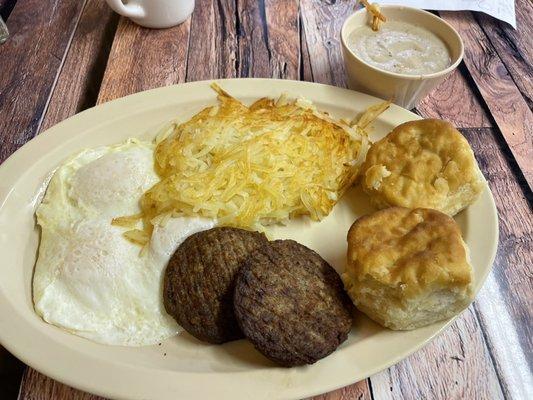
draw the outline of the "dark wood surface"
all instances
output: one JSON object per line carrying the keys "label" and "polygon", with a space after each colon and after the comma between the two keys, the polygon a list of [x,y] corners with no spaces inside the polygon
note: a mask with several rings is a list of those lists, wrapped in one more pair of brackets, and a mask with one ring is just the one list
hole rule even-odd
{"label": "dark wood surface", "polygon": [[[353,10],[353,1],[285,0],[197,0],[193,16],[181,26],[165,30],[149,30],[138,26],[110,11],[103,0],[68,1],[0,0],[0,14],[5,17],[12,36],[0,49],[0,162],[39,132],[88,107],[139,91],[180,82],[227,77],[269,77],[304,80],[346,86],[338,34],[343,21]],[[516,0],[518,31],[485,15],[466,12],[441,12],[441,16],[460,32],[465,43],[465,62],[415,109],[421,116],[444,118],[458,126],[470,142],[495,198],[500,218],[500,243],[493,270],[473,305],[435,341],[396,365],[356,384],[319,396],[314,399],[528,399],[533,398],[532,361],[532,231],[532,108],[533,6],[529,0]],[[44,376],[31,368],[26,368],[20,386],[19,399],[94,399],[98,397],[75,390]],[[0,354],[0,383],[12,387],[0,395],[16,393],[21,367],[3,350]]]}
{"label": "dark wood surface", "polygon": [[[485,35],[481,25],[477,24],[471,12],[442,12],[441,16],[459,32],[466,44],[464,62],[469,72],[507,144],[527,181],[531,189],[533,185],[533,149],[531,131],[533,124],[533,114],[512,76],[504,64],[489,38]],[[528,74],[531,76],[531,69]]]}

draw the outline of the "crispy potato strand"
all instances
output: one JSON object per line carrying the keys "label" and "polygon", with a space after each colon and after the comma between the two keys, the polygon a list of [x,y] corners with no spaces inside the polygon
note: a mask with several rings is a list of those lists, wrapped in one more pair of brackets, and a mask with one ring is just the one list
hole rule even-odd
{"label": "crispy potato strand", "polygon": [[357,118],[353,121],[352,125],[356,125],[360,128],[364,130],[371,124],[385,111],[390,107],[392,101],[384,101],[386,102],[379,103],[370,107]]}

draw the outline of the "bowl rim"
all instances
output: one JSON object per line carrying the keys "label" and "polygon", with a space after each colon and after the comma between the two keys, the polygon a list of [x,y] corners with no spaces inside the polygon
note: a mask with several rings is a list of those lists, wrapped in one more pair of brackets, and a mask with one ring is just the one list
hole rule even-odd
{"label": "bowl rim", "polygon": [[420,74],[414,75],[398,73],[386,70],[376,67],[359,57],[346,43],[347,29],[348,23],[354,18],[360,14],[368,11],[364,7],[356,11],[346,18],[341,28],[340,34],[342,46],[348,54],[369,68],[375,71],[394,78],[398,78],[408,80],[421,80],[442,77],[452,72],[461,62],[464,56],[464,44],[459,32],[443,19],[425,10],[413,7],[403,6],[402,5],[380,4],[380,9],[393,9],[404,10],[421,14],[443,25],[452,32],[453,35],[458,39],[459,47],[459,54],[453,63],[443,70],[427,74]]}

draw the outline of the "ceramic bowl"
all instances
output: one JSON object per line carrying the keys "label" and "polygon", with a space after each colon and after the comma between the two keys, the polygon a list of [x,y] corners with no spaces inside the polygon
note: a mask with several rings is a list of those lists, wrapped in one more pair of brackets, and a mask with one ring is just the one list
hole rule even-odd
{"label": "ceramic bowl", "polygon": [[407,109],[412,109],[433,89],[447,77],[461,62],[464,52],[464,45],[457,31],[442,19],[426,11],[410,7],[389,5],[383,5],[380,9],[389,21],[403,21],[426,29],[437,35],[447,46],[450,53],[451,62],[449,67],[441,71],[434,73],[419,75],[411,75],[387,71],[371,65],[356,55],[348,46],[348,38],[355,29],[369,23],[369,16],[366,9],[362,8],[346,19],[341,30],[341,38],[342,48],[348,82],[348,86],[352,89],[360,91],[385,99],[391,99],[397,104]]}

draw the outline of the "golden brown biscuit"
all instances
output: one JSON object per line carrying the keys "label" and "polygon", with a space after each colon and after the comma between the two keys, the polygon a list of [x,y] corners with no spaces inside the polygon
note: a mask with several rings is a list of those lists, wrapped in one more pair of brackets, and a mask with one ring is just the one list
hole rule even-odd
{"label": "golden brown biscuit", "polygon": [[473,152],[465,138],[449,122],[433,119],[427,119],[404,123],[398,126],[384,138],[371,146],[362,169],[362,184],[365,191],[370,195],[372,203],[380,209],[392,206],[433,208],[452,216],[474,202],[484,187],[484,179],[475,159]]}
{"label": "golden brown biscuit", "polygon": [[472,299],[472,269],[469,263],[466,246],[462,239],[459,227],[452,218],[438,211],[429,209],[412,209],[393,207],[359,218],[351,227],[348,233],[347,269],[342,276],[345,287],[357,308],[382,325],[397,330],[406,330],[418,328],[453,316],[468,306]]}

